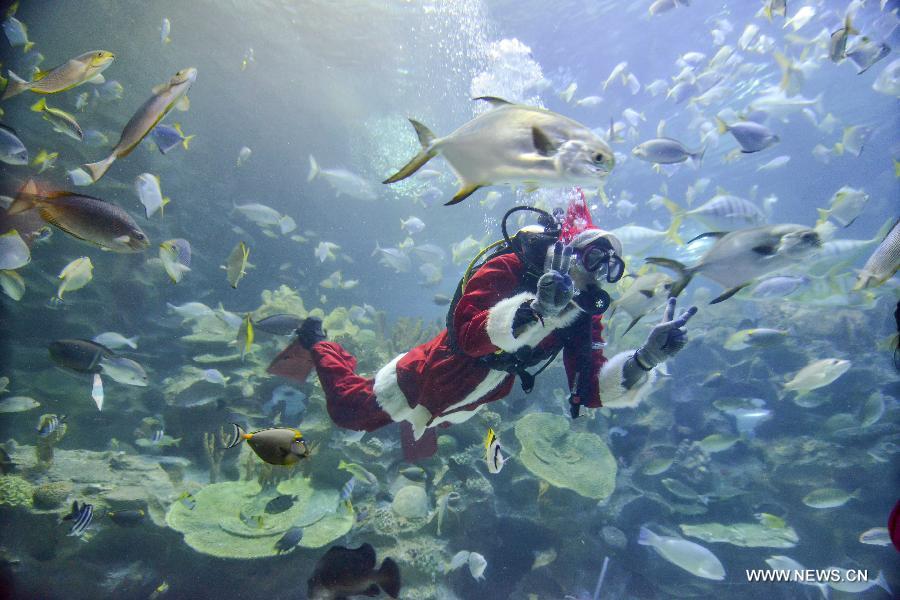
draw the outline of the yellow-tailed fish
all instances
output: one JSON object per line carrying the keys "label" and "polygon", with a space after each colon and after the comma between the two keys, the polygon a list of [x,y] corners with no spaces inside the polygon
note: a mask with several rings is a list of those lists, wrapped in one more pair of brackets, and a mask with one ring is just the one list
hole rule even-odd
{"label": "yellow-tailed fish", "polygon": [[172,77],[168,83],[154,89],[153,95],[134,114],[124,128],[118,142],[108,157],[98,162],[83,165],[90,172],[95,183],[103,176],[115,160],[127,156],[141,141],[168,113],[179,102],[186,103],[186,93],[197,77],[197,69],[190,67],[179,71]]}
{"label": "yellow-tailed fish", "polygon": [[49,153],[42,148],[32,161],[30,165],[38,167],[38,175],[54,167],[60,154],[56,152]]}
{"label": "yellow-tailed fish", "polygon": [[223,267],[226,271],[228,281],[232,288],[236,289],[241,279],[246,275],[246,271],[249,265],[248,259],[250,250],[242,240],[232,251]]}
{"label": "yellow-tailed fish", "polygon": [[179,283],[183,278],[185,273],[190,272],[191,256],[191,248],[190,244],[187,240],[180,238],[175,238],[161,243],[159,249],[159,256],[166,271],[173,283]]}
{"label": "yellow-tailed fish", "polygon": [[45,98],[41,98],[38,102],[31,106],[31,110],[35,112],[41,113],[43,119],[51,124],[52,128],[56,131],[79,141],[83,140],[84,135],[80,126],[72,115],[60,109],[48,107]]}
{"label": "yellow-tailed fish", "polygon": [[26,91],[42,94],[53,94],[69,90],[91,80],[98,80],[102,72],[111,64],[115,57],[113,53],[103,50],[96,50],[79,55],[52,69],[39,71],[34,76],[31,82],[25,81],[14,73],[8,70],[9,82],[0,101],[4,100]]}
{"label": "yellow-tailed fish", "polygon": [[65,292],[70,291],[74,291],[82,288],[92,280],[93,265],[89,257],[81,257],[71,262],[63,268],[59,275],[60,283],[57,293],[57,296],[61,301]]}
{"label": "yellow-tailed fish", "polygon": [[250,313],[246,313],[238,330],[237,340],[237,344],[240,350],[240,356],[242,361],[246,354],[250,352],[254,339],[254,331],[252,322],[250,317]]}

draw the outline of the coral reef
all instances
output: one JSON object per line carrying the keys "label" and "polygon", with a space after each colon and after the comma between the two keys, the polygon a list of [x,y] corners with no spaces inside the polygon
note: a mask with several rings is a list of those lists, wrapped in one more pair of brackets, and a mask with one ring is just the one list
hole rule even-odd
{"label": "coral reef", "polygon": [[530,413],[516,423],[515,432],[522,449],[518,456],[521,463],[536,476],[557,487],[568,488],[585,497],[601,500],[609,497],[614,490],[617,468],[615,459],[607,446],[600,437],[594,434],[571,431],[571,421],[562,416],[545,413]]}
{"label": "coral reef", "polygon": [[428,497],[425,491],[421,486],[415,485],[410,485],[402,488],[396,493],[392,502],[392,510],[399,516],[408,519],[419,519],[428,516],[429,506]]}
{"label": "coral reef", "polygon": [[[278,553],[275,544],[286,531],[293,527],[303,527],[303,536],[298,545],[307,548],[317,548],[328,544],[347,533],[353,526],[355,514],[340,506],[339,491],[314,489],[307,478],[295,477],[279,484],[275,490],[264,491],[256,481],[245,481],[218,483],[205,486],[194,495],[195,502],[192,508],[180,502],[173,503],[166,516],[166,522],[171,528],[184,534],[185,543],[198,552],[224,558],[253,558],[273,556]],[[295,496],[293,504],[283,512],[271,514],[265,510],[267,503],[280,494]]]}
{"label": "coral reef", "polygon": [[44,483],[34,487],[32,496],[34,508],[47,510],[52,510],[61,507],[72,492],[73,488],[68,482],[63,481],[52,482]]}
{"label": "coral reef", "polygon": [[4,475],[0,477],[0,506],[19,507],[27,507],[32,505],[32,485],[22,477],[15,475]]}
{"label": "coral reef", "polygon": [[706,542],[721,542],[743,547],[791,548],[795,546],[799,539],[794,529],[788,526],[780,527],[770,527],[757,523],[739,523],[727,525],[716,523],[705,523],[703,524],[681,524],[680,528],[685,535],[697,538]]}

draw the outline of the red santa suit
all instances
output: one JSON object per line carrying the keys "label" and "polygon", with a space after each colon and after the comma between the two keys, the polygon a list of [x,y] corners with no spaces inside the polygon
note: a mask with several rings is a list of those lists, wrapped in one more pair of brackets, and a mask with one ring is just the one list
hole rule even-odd
{"label": "red santa suit", "polygon": [[[456,306],[453,321],[457,349],[452,348],[447,329],[430,341],[398,356],[377,372],[373,379],[355,374],[356,360],[337,343],[324,341],[313,344],[311,353],[327,402],[327,409],[335,424],[348,429],[372,431],[392,423],[400,423],[408,436],[421,443],[418,454],[407,451],[407,458],[420,458],[436,450],[434,427],[467,421],[486,404],[510,394],[515,378],[510,372],[491,368],[483,358],[498,352],[514,353],[526,347],[535,348],[548,357],[561,348],[571,390],[576,372],[576,346],[565,332],[584,312],[573,302],[555,317],[550,316],[528,323],[513,334],[513,323],[518,309],[535,298],[533,291],[521,291],[525,268],[515,253],[496,256],[479,268],[468,282]],[[648,390],[654,374],[642,385],[624,389],[621,368],[633,352],[623,352],[607,360],[602,351],[600,315],[592,317],[592,380],[589,397],[581,400],[584,407],[600,407],[602,393],[606,407],[635,405]]]}

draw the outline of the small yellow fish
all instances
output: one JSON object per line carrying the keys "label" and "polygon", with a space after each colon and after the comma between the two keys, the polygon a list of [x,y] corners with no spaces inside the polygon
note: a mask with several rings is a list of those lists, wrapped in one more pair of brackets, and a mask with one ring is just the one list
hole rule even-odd
{"label": "small yellow fish", "polygon": [[57,297],[62,301],[65,291],[74,291],[82,288],[92,280],[93,265],[89,257],[81,257],[71,262],[63,268],[58,277],[61,281],[57,294]]}
{"label": "small yellow fish", "polygon": [[254,331],[252,322],[250,317],[250,313],[246,313],[238,332],[237,341],[242,361],[246,353],[250,352],[254,339]]}
{"label": "small yellow fish", "polygon": [[43,119],[51,124],[54,131],[61,133],[79,141],[83,141],[83,130],[72,115],[58,108],[52,108],[47,105],[45,98],[41,98],[38,102],[31,106],[31,110],[35,112],[41,113]]}
{"label": "small yellow fish", "polygon": [[39,167],[38,174],[42,173],[49,169],[52,169],[55,165],[59,156],[59,152],[48,153],[46,150],[42,149],[32,161],[31,166],[35,166]]}

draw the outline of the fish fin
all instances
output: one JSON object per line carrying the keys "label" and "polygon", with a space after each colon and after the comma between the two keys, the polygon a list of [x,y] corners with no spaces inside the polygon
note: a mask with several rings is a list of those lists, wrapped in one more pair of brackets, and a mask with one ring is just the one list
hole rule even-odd
{"label": "fish fin", "polygon": [[151,88],[151,93],[155,95],[159,93],[165,89],[167,85],[163,84],[159,84]]}
{"label": "fish fin", "polygon": [[399,567],[395,561],[389,557],[384,559],[378,572],[379,576],[379,584],[386,594],[393,598],[398,598],[401,586],[401,579]]}
{"label": "fish fin", "polygon": [[484,447],[488,448],[492,442],[496,439],[495,433],[492,428],[489,428],[485,438]]}
{"label": "fish fin", "polygon": [[415,130],[420,144],[423,150],[428,150],[433,144],[436,137],[425,125],[412,119],[409,119]]}
{"label": "fish fin", "polygon": [[32,84],[24,80],[20,77],[10,70],[8,70],[8,74],[9,78],[1,100],[5,100],[19,94],[24,91],[30,88]]}
{"label": "fish fin", "polygon": [[729,127],[725,121],[720,118],[721,117],[716,116],[715,118],[718,132],[720,134],[726,133],[729,129]]}
{"label": "fish fin", "polygon": [[27,53],[34,47],[35,43],[36,42],[30,41],[28,41],[24,44],[23,49],[23,53]]}
{"label": "fish fin", "polygon": [[512,105],[513,103],[501,98],[493,96],[481,96],[472,99],[478,101],[483,101],[487,102],[494,108],[507,105]]}
{"label": "fish fin", "polygon": [[825,223],[830,215],[829,209],[817,208],[818,216],[818,220],[815,226],[818,227]]}
{"label": "fish fin", "polygon": [[721,294],[710,302],[709,304],[716,304],[724,301],[730,298],[749,285],[752,282],[747,282],[740,285],[730,289]]}
{"label": "fish fin", "polygon": [[473,193],[482,187],[484,187],[480,184],[468,184],[459,189],[459,190],[453,198],[444,205],[447,206],[454,205],[464,200]]}
{"label": "fish fin", "polygon": [[666,232],[666,237],[677,246],[682,246],[685,244],[678,234],[678,231],[681,225],[684,215],[683,214],[674,214],[669,227]]}
{"label": "fish fin", "polygon": [[188,96],[184,95],[176,102],[174,108],[179,111],[184,112],[188,111],[190,108],[190,101]]}
{"label": "fish fin", "polygon": [[34,112],[41,112],[47,109],[46,100],[43,96],[37,102],[30,107],[30,110]]}
{"label": "fish fin", "polygon": [[190,134],[192,135],[185,136],[182,141],[182,145],[185,150],[189,150],[189,146],[190,142],[195,136],[195,134]]}
{"label": "fish fin", "polygon": [[538,153],[544,156],[551,156],[556,153],[558,147],[543,130],[536,126],[532,126],[532,138],[533,144]]}
{"label": "fish fin", "polygon": [[313,155],[310,154],[309,157],[310,168],[307,177],[307,183],[312,181],[320,174],[320,169],[316,160]]}
{"label": "fish fin", "polygon": [[640,316],[634,318],[630,323],[622,335],[624,336],[626,334],[638,323],[643,316],[644,315],[640,315]]}
{"label": "fish fin", "polygon": [[98,74],[94,77],[88,80],[88,83],[90,83],[94,85],[100,85],[106,83],[106,80],[104,76],[103,76],[102,73]]}
{"label": "fish fin", "polygon": [[669,293],[670,298],[677,297],[687,286],[691,280],[694,274],[694,269],[687,267],[683,264],[672,259],[657,257],[646,257],[645,262],[665,267],[673,271],[678,275],[678,279],[673,283]]}
{"label": "fish fin", "polygon": [[246,433],[244,431],[238,424],[232,423],[233,429],[231,441],[229,443],[225,448],[226,449],[232,448],[242,442],[245,438]]}
{"label": "fish fin", "polygon": [[427,163],[432,158],[438,154],[434,151],[426,151],[422,150],[416,156],[397,172],[381,183],[387,184],[394,183],[402,180],[410,176]]}
{"label": "fish fin", "polygon": [[102,160],[94,163],[88,163],[83,165],[90,173],[93,181],[96,182],[103,177],[112,164],[117,159],[114,153]]}
{"label": "fish fin", "polygon": [[701,168],[703,158],[707,149],[707,145],[706,144],[697,152],[690,154],[691,163],[694,168],[699,169]]}
{"label": "fish fin", "polygon": [[379,595],[380,591],[379,585],[373,582],[366,590],[362,592],[362,595],[373,597]]}
{"label": "fish fin", "polygon": [[687,242],[687,244],[691,244],[695,241],[708,237],[713,237],[718,239],[726,235],[729,232],[706,232],[696,236]]}
{"label": "fish fin", "polygon": [[6,214],[12,216],[37,207],[37,187],[33,179],[28,179],[20,190],[12,204],[7,209]]}

